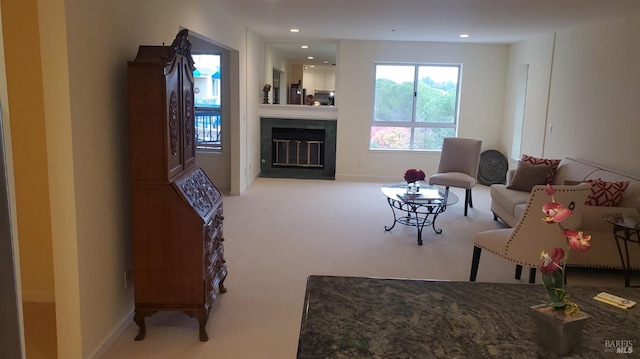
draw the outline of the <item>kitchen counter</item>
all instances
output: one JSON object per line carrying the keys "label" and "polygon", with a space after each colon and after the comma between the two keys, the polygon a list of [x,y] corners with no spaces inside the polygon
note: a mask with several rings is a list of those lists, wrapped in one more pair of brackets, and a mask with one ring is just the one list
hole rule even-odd
{"label": "kitchen counter", "polygon": [[[297,358],[535,358],[556,356],[539,345],[534,323],[530,316],[530,306],[541,304],[546,298],[546,291],[541,284],[510,284],[325,276],[309,276],[301,326]],[[640,303],[640,288],[617,288],[577,287],[568,286],[567,291],[582,310],[592,316],[585,326],[582,341],[573,354],[581,358],[615,358],[615,340],[637,345],[634,355],[640,350],[640,310],[638,305],[628,310],[620,309],[591,299],[602,290]]]}

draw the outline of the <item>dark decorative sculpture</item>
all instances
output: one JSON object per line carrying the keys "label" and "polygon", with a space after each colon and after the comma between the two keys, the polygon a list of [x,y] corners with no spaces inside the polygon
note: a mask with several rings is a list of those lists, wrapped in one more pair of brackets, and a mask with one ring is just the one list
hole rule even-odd
{"label": "dark decorative sculpture", "polygon": [[271,85],[269,84],[265,84],[263,88],[263,96],[264,94],[263,100],[263,104],[269,104],[268,94],[271,88]]}

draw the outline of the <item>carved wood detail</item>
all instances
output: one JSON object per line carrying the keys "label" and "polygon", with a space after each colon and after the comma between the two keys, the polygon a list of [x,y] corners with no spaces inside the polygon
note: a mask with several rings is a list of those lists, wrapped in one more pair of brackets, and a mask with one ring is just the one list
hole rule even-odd
{"label": "carved wood detail", "polygon": [[170,136],[171,152],[173,155],[177,155],[178,145],[178,124],[179,126],[178,119],[178,103],[176,91],[172,91],[170,97],[170,117],[169,124]]}
{"label": "carved wood detail", "polygon": [[186,111],[185,116],[186,147],[190,152],[194,145],[195,134],[194,136],[194,111],[193,94],[189,89],[185,93],[185,107]]}
{"label": "carved wood detail", "polygon": [[197,169],[188,177],[180,181],[180,188],[186,198],[197,211],[204,214],[211,210],[217,199],[220,195],[202,169]]}
{"label": "carved wood detail", "polygon": [[174,59],[176,55],[184,56],[188,61],[188,65],[191,69],[191,73],[195,68],[193,59],[191,55],[191,44],[188,38],[188,29],[183,29],[178,33],[170,46],[166,48],[166,58],[170,64]]}

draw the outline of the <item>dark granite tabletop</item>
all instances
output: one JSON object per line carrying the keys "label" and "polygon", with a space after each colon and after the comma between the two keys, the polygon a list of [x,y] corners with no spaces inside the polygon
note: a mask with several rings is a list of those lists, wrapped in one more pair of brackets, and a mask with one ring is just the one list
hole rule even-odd
{"label": "dark granite tabletop", "polygon": [[[324,276],[309,276],[300,333],[297,358],[540,358],[557,358],[539,343],[529,307],[544,302],[547,293],[541,284],[509,284]],[[640,304],[628,310],[620,309],[591,299],[599,293],[605,291],[640,303],[640,288],[627,288],[569,287],[567,291],[582,310],[592,316],[585,326],[583,340],[569,358],[640,358]],[[634,351],[630,354],[616,354],[611,341],[628,340]]]}

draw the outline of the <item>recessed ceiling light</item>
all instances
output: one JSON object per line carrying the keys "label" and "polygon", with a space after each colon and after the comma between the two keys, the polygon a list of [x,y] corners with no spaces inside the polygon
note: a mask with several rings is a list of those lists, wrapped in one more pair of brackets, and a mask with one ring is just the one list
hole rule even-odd
{"label": "recessed ceiling light", "polygon": [[326,60],[322,62],[325,64],[327,64],[330,63]]}
{"label": "recessed ceiling light", "polygon": [[316,66],[314,65],[310,65],[311,68],[314,68]]}
{"label": "recessed ceiling light", "polygon": [[296,28],[291,28],[289,31],[293,33],[297,33],[301,31],[300,30]]}
{"label": "recessed ceiling light", "polygon": [[315,58],[312,56],[308,56],[307,59],[312,60]]}
{"label": "recessed ceiling light", "polygon": [[308,49],[308,45],[301,45],[301,48],[304,49]]}
{"label": "recessed ceiling light", "polygon": [[471,36],[468,34],[460,34],[459,37],[462,38],[468,38]]}

